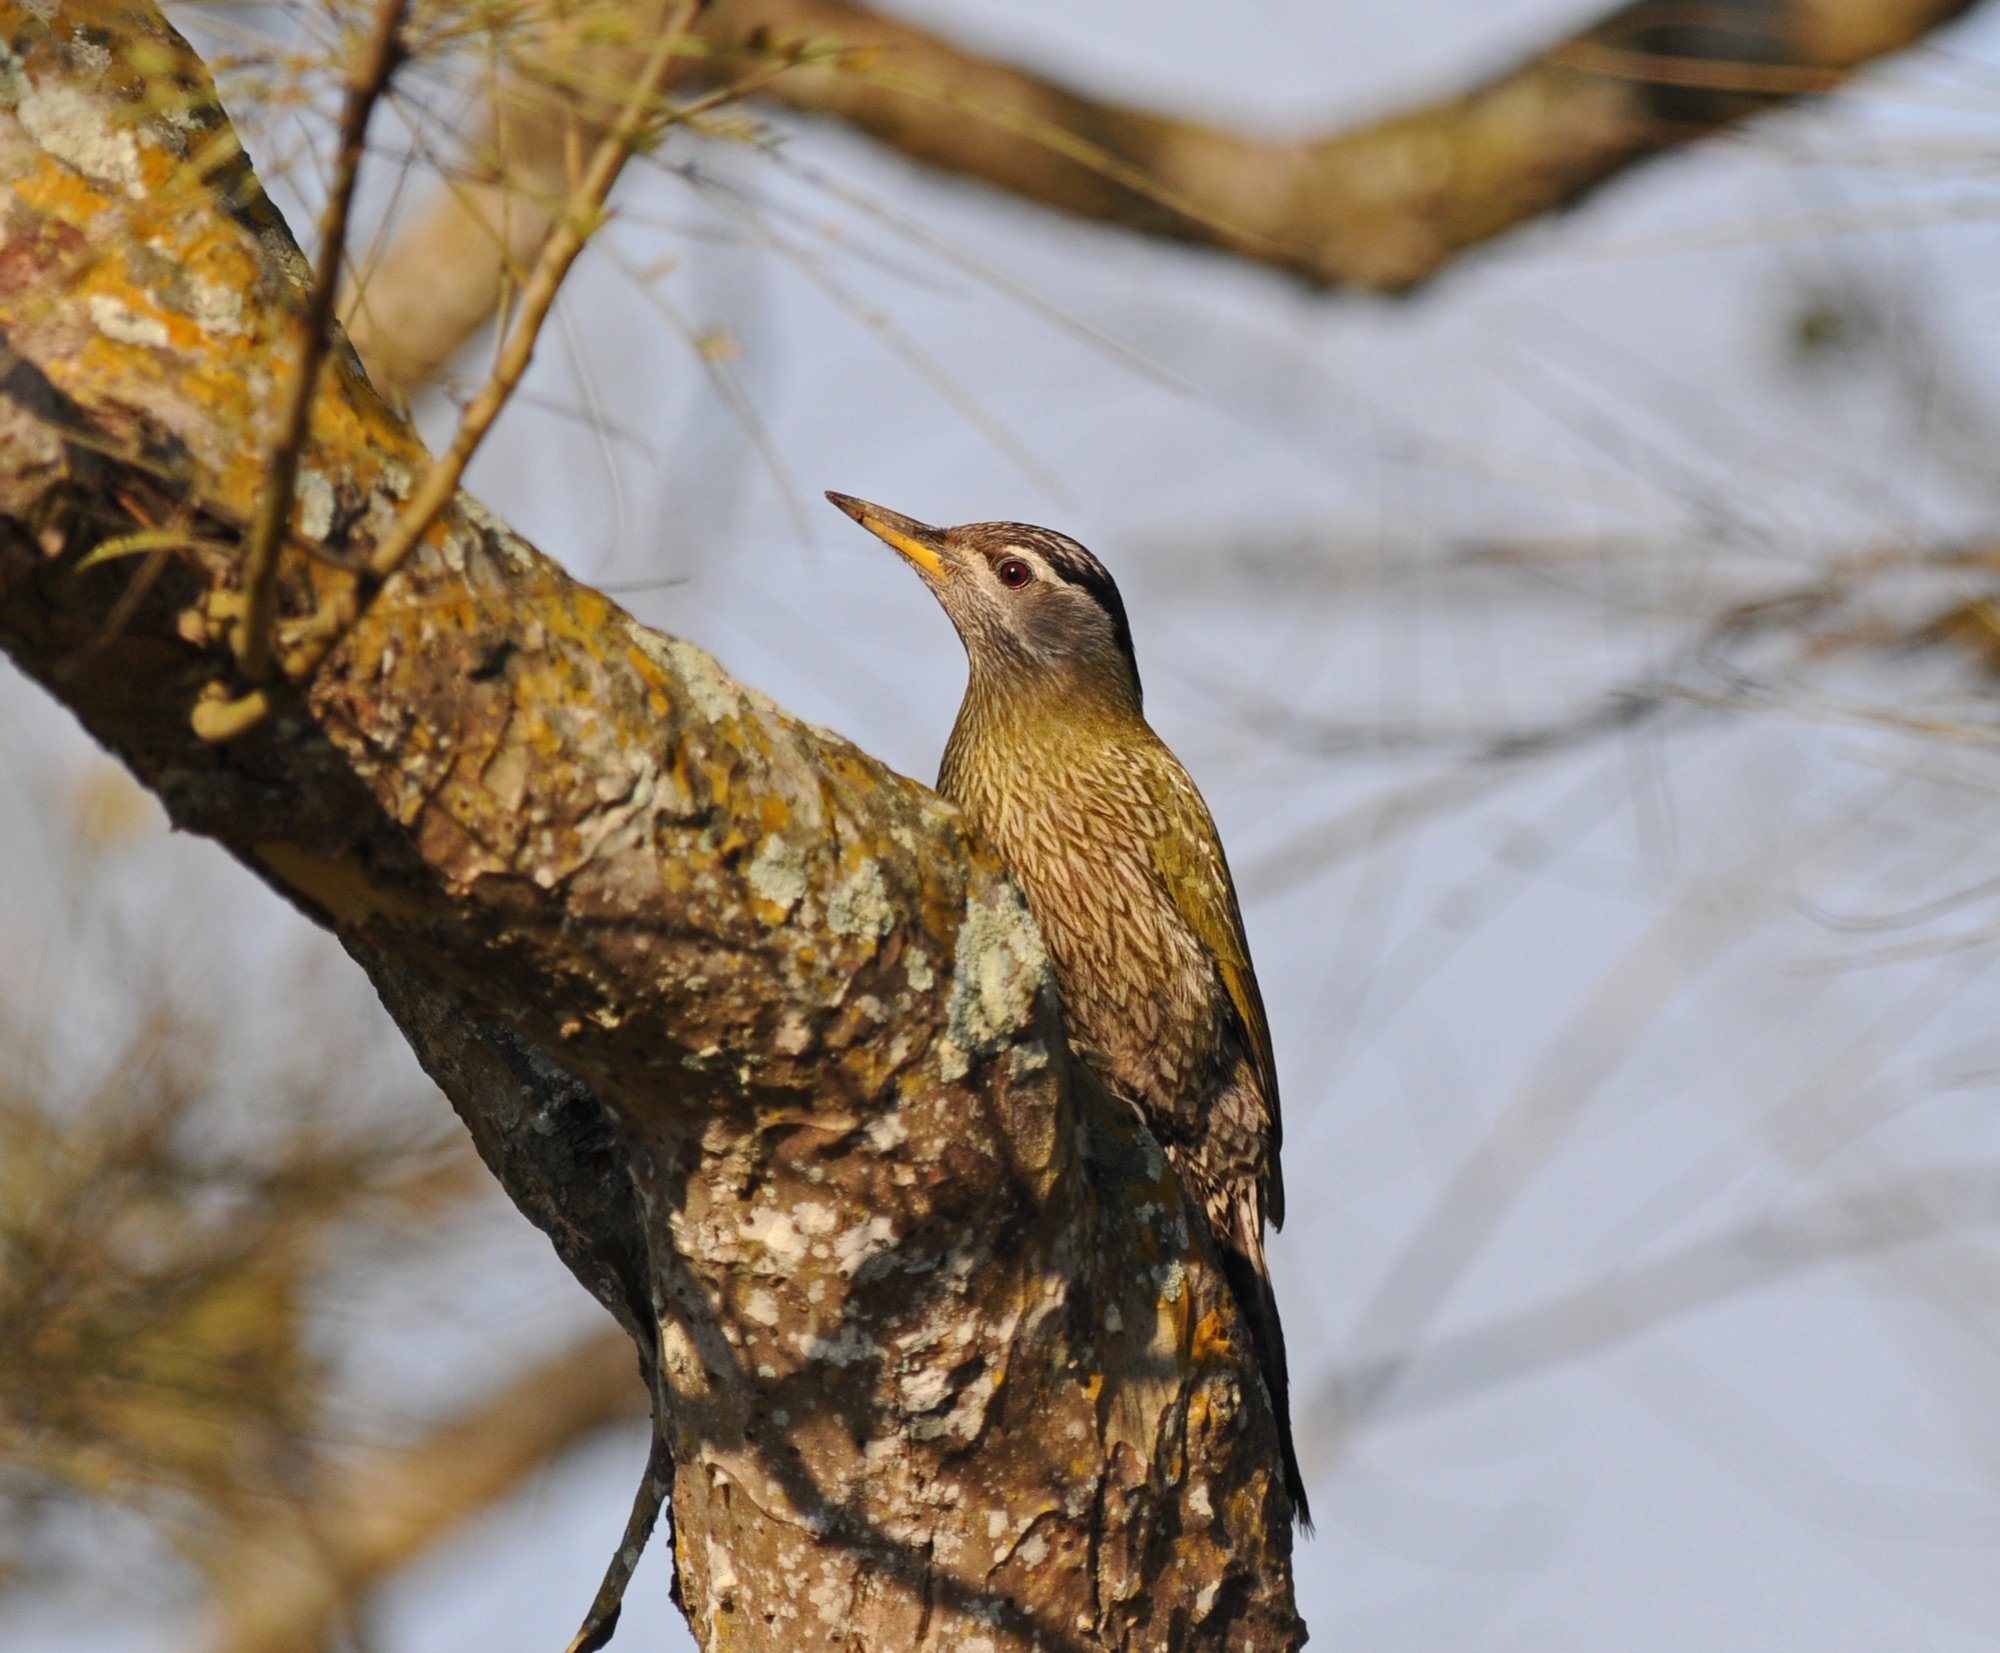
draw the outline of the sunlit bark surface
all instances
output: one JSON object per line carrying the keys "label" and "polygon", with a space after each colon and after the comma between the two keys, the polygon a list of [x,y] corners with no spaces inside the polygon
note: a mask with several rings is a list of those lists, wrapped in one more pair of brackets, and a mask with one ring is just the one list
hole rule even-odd
{"label": "sunlit bark surface", "polygon": [[[210,835],[341,940],[362,964],[510,1193],[635,1339],[668,1394],[681,1582],[695,1632],[711,1648],[1283,1648],[1300,1644],[1272,1432],[1223,1284],[1155,1147],[1069,1063],[1043,950],[1010,884],[937,797],[730,680],[700,650],[647,631],[461,497],[306,685],[277,687],[271,714],[228,745],[198,739],[190,721],[203,694],[238,692],[227,635],[240,607],[237,544],[252,515],[287,365],[299,354],[302,264],[232,141],[199,66],[149,5],[0,7],[8,55],[0,65],[0,645],[158,793],[181,828]],[[336,351],[300,468],[295,549],[278,588],[281,656],[336,602],[426,461],[415,437]],[[138,532],[155,548],[80,567],[93,548]]]}

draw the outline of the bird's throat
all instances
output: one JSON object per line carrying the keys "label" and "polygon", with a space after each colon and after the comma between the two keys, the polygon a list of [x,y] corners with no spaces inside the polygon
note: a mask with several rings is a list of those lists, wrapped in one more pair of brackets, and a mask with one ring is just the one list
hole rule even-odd
{"label": "bird's throat", "polygon": [[1123,685],[1074,673],[990,674],[974,670],[944,754],[937,789],[965,809],[980,829],[992,837],[996,816],[1010,803],[1027,807],[1035,795],[1089,787],[1089,778],[1114,751],[1158,742],[1133,696]]}

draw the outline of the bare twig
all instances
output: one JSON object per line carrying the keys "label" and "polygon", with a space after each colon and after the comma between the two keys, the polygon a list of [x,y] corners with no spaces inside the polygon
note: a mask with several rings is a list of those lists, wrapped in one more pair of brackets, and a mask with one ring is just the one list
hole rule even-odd
{"label": "bare twig", "polygon": [[[472,148],[470,170],[458,165],[428,136],[433,123],[416,122],[416,149],[445,185],[445,196],[398,231],[342,304],[348,332],[377,386],[401,396],[434,379],[466,339],[487,325],[517,291],[582,172],[584,158],[617,117],[623,95],[645,62],[642,46],[676,16],[667,0],[597,0],[571,14],[564,26],[508,55],[511,71],[492,88],[488,133]],[[734,62],[714,92],[672,112],[672,123],[698,125],[703,114],[766,88],[796,66],[830,61],[839,51],[817,35],[756,41],[731,55],[763,66],[746,74]],[[673,78],[696,72],[709,49],[693,38]]]}
{"label": "bare twig", "polygon": [[380,0],[366,49],[350,81],[340,121],[334,179],[321,224],[299,358],[287,390],[266,478],[244,556],[244,613],[235,637],[237,660],[252,682],[264,681],[272,667],[276,569],[280,547],[289,529],[297,478],[324,361],[331,344],[334,307],[351,208],[370,118],[404,53],[400,38],[409,0]]}
{"label": "bare twig", "polygon": [[456,493],[462,474],[529,366],[542,327],[573,262],[598,224],[602,206],[628,154],[636,147],[679,48],[695,5],[689,0],[665,29],[618,119],[600,141],[585,172],[546,238],[519,298],[517,312],[490,375],[465,412],[450,448],[437,459],[417,484],[400,518],[372,551],[366,568],[378,582],[392,575]]}
{"label": "bare twig", "polygon": [[[375,591],[394,573],[455,497],[465,470],[527,370],[545,322],[571,266],[599,223],[603,204],[626,159],[641,139],[696,9],[695,0],[684,0],[660,37],[619,116],[596,147],[589,164],[543,242],[489,376],[467,408],[451,445],[421,476],[396,520],[370,553],[359,580],[319,613],[286,670],[296,681],[309,678],[369,605]],[[204,739],[227,742],[248,732],[269,712],[269,698],[259,689],[236,699],[209,699],[197,708],[195,728]],[[699,105],[706,108],[725,94],[716,94]]]}
{"label": "bare twig", "polygon": [[662,1507],[672,1490],[674,1467],[672,1449],[661,1419],[654,1417],[652,1442],[642,1481],[635,1495],[625,1531],[584,1621],[566,1653],[595,1653],[609,1642],[620,1618],[624,1596]]}

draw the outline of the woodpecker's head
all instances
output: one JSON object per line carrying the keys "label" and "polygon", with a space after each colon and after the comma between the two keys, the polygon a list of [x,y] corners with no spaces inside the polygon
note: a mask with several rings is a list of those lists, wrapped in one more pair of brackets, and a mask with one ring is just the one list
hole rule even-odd
{"label": "woodpecker's head", "polygon": [[940,529],[850,496],[829,492],[827,499],[902,555],[918,572],[952,620],[967,651],[975,684],[998,690],[1052,681],[1140,704],[1140,685],[1126,610],[1112,577],[1096,557],[1078,542],[1046,528],[1011,522],[985,522]]}

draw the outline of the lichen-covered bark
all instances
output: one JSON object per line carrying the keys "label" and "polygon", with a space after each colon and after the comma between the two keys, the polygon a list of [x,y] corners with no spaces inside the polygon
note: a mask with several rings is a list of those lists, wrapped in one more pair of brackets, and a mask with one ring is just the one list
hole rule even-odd
{"label": "lichen-covered bark", "polygon": [[[349,946],[513,1196],[629,1330],[668,1394],[681,1581],[696,1634],[711,1648],[1292,1648],[1300,1643],[1272,1427],[1222,1281],[1156,1147],[1069,1062],[1042,946],[1001,869],[937,797],[729,680],[700,650],[649,632],[461,498],[306,685],[278,688],[272,714],[231,745],[204,744],[189,721],[204,692],[235,691],[227,631],[241,604],[236,546],[252,514],[286,364],[298,356],[302,269],[182,41],[140,3],[0,9],[0,644],[161,795],[178,825],[213,837]],[[346,570],[387,527],[425,456],[344,355],[327,375],[300,474],[297,529],[318,551],[288,556],[278,596],[281,653],[351,588]],[[140,528],[188,535],[175,551],[79,566],[92,547]]]}

